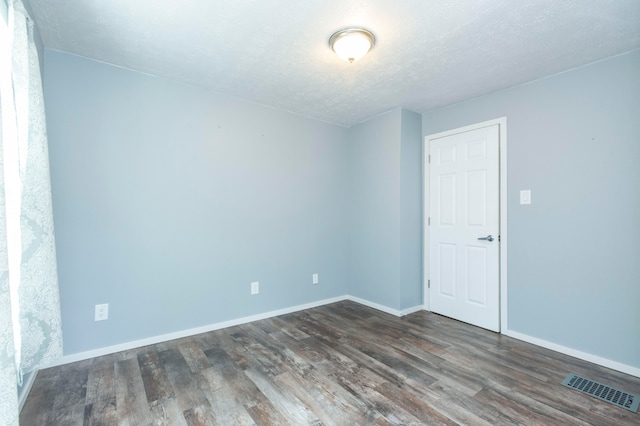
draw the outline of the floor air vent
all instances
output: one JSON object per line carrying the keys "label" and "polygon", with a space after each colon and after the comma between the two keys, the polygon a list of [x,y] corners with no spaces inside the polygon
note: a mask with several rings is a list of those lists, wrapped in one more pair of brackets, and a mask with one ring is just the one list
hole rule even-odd
{"label": "floor air vent", "polygon": [[640,397],[636,395],[605,385],[583,377],[570,373],[565,378],[562,383],[563,385],[617,406],[633,412],[637,412],[640,402]]}

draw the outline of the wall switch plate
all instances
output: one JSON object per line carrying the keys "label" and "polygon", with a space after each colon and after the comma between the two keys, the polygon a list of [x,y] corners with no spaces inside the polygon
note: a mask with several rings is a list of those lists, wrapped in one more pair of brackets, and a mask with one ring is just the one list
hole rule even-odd
{"label": "wall switch plate", "polygon": [[520,204],[522,205],[527,204],[531,204],[531,190],[521,190],[520,193]]}
{"label": "wall switch plate", "polygon": [[317,273],[316,273],[312,275],[312,283],[314,284],[318,284],[319,282],[319,277]]}
{"label": "wall switch plate", "polygon": [[99,304],[95,305],[95,310],[94,321],[100,321],[107,320],[108,318],[108,304]]}
{"label": "wall switch plate", "polygon": [[254,295],[259,294],[259,282],[256,281],[251,283],[251,295]]}

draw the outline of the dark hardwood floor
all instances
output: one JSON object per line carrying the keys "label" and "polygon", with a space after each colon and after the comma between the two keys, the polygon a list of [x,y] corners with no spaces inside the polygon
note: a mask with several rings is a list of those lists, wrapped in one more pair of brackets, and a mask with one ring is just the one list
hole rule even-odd
{"label": "dark hardwood floor", "polygon": [[508,424],[611,425],[640,424],[640,414],[630,412],[561,386],[561,381],[570,371],[640,395],[640,379],[427,312],[418,312],[400,319],[352,302],[341,302],[330,305],[40,371],[21,414],[20,425],[291,425],[324,424],[328,425],[451,424],[487,425]]}

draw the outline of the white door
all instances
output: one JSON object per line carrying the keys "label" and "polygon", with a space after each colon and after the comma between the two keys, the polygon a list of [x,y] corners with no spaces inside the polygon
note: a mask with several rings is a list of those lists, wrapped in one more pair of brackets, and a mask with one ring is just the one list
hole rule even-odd
{"label": "white door", "polygon": [[429,307],[434,312],[494,331],[500,331],[500,290],[499,273],[500,269],[499,166],[499,124],[453,134],[428,140],[430,152],[429,175]]}

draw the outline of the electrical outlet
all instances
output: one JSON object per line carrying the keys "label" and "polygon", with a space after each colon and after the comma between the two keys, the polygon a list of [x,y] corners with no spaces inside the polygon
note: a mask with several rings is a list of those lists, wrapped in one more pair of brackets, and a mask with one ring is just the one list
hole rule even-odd
{"label": "electrical outlet", "polygon": [[319,283],[319,277],[317,273],[316,273],[312,275],[312,282],[314,285]]}
{"label": "electrical outlet", "polygon": [[95,305],[95,312],[94,321],[100,321],[107,320],[108,318],[108,304],[99,304]]}
{"label": "electrical outlet", "polygon": [[251,295],[254,295],[259,294],[259,282],[252,282],[251,285]]}

